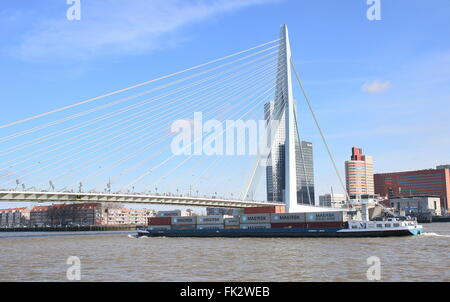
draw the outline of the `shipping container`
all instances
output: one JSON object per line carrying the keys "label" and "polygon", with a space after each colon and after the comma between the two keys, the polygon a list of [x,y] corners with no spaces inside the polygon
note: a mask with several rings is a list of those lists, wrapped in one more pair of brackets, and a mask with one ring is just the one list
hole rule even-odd
{"label": "shipping container", "polygon": [[192,225],[172,225],[172,230],[194,230],[196,229],[196,225],[194,224]]}
{"label": "shipping container", "polygon": [[227,226],[239,226],[240,222],[239,218],[235,217],[231,218],[225,218],[224,221],[224,225]]}
{"label": "shipping container", "polygon": [[240,229],[240,225],[226,225],[225,224],[224,229]]}
{"label": "shipping container", "polygon": [[196,216],[186,216],[182,217],[171,217],[172,225],[195,225],[197,220]]}
{"label": "shipping container", "polygon": [[342,222],[344,217],[342,211],[338,211],[334,212],[324,212],[306,213],[306,222],[313,222],[330,221],[334,221],[334,222],[338,221]]}
{"label": "shipping container", "polygon": [[287,213],[283,214],[271,214],[271,222],[274,223],[286,223],[290,222],[297,223],[304,223],[306,218],[305,213]]}
{"label": "shipping container", "polygon": [[169,225],[152,225],[148,227],[148,230],[156,231],[159,230],[171,230],[171,226]]}
{"label": "shipping container", "polygon": [[197,229],[202,230],[219,230],[224,229],[224,226],[221,224],[213,224],[209,225],[197,225]]}
{"label": "shipping container", "polygon": [[241,224],[240,227],[240,229],[267,229],[271,228],[271,225],[269,224]]}
{"label": "shipping container", "polygon": [[278,205],[276,206],[268,206],[252,207],[244,208],[244,214],[260,214],[285,213],[285,206],[283,205]]}
{"label": "shipping container", "polygon": [[205,225],[212,224],[222,224],[224,223],[224,219],[223,216],[219,215],[211,215],[209,216],[197,216],[197,224],[201,224]]}
{"label": "shipping container", "polygon": [[151,225],[171,225],[171,217],[152,217],[148,218],[148,224]]}
{"label": "shipping container", "polygon": [[306,223],[295,223],[289,222],[291,223],[272,223],[271,226],[273,228],[306,228]]}
{"label": "shipping container", "polygon": [[240,223],[243,224],[255,223],[258,224],[270,223],[270,214],[249,214],[247,215],[241,215],[240,218]]}
{"label": "shipping container", "polygon": [[182,214],[181,210],[174,210],[170,211],[158,211],[157,214],[158,217],[177,217],[182,216]]}
{"label": "shipping container", "polygon": [[325,221],[319,222],[315,221],[317,222],[307,222],[306,225],[307,228],[342,228],[346,227],[346,222],[332,221]]}

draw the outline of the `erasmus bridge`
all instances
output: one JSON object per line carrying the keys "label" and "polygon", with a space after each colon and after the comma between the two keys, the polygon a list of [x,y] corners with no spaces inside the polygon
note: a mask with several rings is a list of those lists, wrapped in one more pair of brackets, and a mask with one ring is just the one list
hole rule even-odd
{"label": "erasmus bridge", "polygon": [[[287,25],[282,25],[280,38],[199,65],[63,107],[0,126],[0,202],[113,202],[236,208],[285,204],[290,212],[296,209],[298,194],[298,171],[305,168],[297,165],[299,154],[295,151],[299,141],[299,134],[291,76],[295,74],[313,115],[315,117],[292,60]],[[225,125],[229,121],[264,120],[264,126],[257,139],[266,141],[269,154],[224,154],[216,137],[227,137],[231,130]],[[175,121],[183,121],[191,126],[195,112],[201,112],[204,121],[214,119],[215,123],[210,128],[218,131],[205,132],[193,125],[191,133],[181,137],[174,129]],[[266,200],[255,200],[255,193],[268,166],[271,172],[264,181],[272,195]],[[209,144],[209,148],[219,152],[209,154],[194,152],[199,145]],[[174,152],[174,141],[185,143],[178,154]],[[208,192],[200,191],[201,186],[213,190]],[[238,188],[239,192],[231,193],[229,188]],[[310,206],[314,203],[308,190]],[[231,135],[234,143],[239,139]]]}

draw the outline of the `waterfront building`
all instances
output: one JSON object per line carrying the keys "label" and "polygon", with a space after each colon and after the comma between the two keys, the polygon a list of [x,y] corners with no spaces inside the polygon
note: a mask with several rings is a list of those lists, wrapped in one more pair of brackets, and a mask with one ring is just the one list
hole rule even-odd
{"label": "waterfront building", "polygon": [[158,211],[156,215],[156,216],[161,217],[174,217],[187,216],[185,212],[180,210],[171,210],[169,211]]}
{"label": "waterfront building", "polygon": [[[271,151],[267,161],[266,172],[266,182],[267,200],[271,202],[284,202],[285,180],[286,176],[285,165],[285,142],[286,138],[285,123],[285,113],[282,112],[277,130],[272,129],[272,127],[268,127],[267,134],[267,139],[272,145]],[[313,152],[313,145],[311,142],[301,141],[299,139],[296,122],[294,127],[295,139],[295,161],[297,200],[297,204],[315,204],[314,183]],[[269,102],[265,104],[265,116],[267,125],[271,121],[276,118],[275,107],[274,102]]]}
{"label": "waterfront building", "polygon": [[115,205],[96,203],[77,203],[75,204],[57,204],[49,206],[37,206],[32,209],[30,213],[30,226],[34,227],[51,226],[84,226],[107,225],[146,225],[149,217],[155,217],[156,211],[148,209],[125,209]]}
{"label": "waterfront building", "polygon": [[440,165],[435,168],[437,169],[450,169],[450,164],[446,164],[448,165]]}
{"label": "waterfront building", "polygon": [[352,147],[352,153],[351,160],[345,162],[346,182],[347,191],[351,199],[360,199],[362,195],[371,196],[375,195],[374,184],[374,175],[373,170],[374,164],[372,156],[364,155],[361,148]]}
{"label": "waterfront building", "polygon": [[209,216],[219,215],[224,216],[236,216],[242,214],[243,214],[243,209],[224,208],[207,208],[206,211],[206,215]]}
{"label": "waterfront building", "polygon": [[[296,163],[297,175],[297,202],[300,204],[308,204],[315,205],[314,179],[313,156],[313,143],[305,141],[301,141],[296,143]],[[311,202],[310,202],[309,198],[311,198]]]}
{"label": "waterfront building", "polygon": [[49,206],[37,206],[32,209],[30,213],[30,224],[32,227],[53,226],[86,226],[102,224],[102,205],[98,203],[78,203],[76,204],[57,204]]}
{"label": "waterfront building", "polygon": [[344,194],[335,193],[331,194],[332,193],[325,193],[327,194],[320,195],[319,198],[319,205],[325,207],[341,208],[345,204],[346,200],[346,195]]}
{"label": "waterfront building", "polygon": [[156,211],[149,209],[132,209],[108,208],[104,210],[103,221],[103,225],[147,225],[148,218],[156,216]]}
{"label": "waterfront building", "polygon": [[27,208],[15,208],[11,209],[0,209],[0,227],[15,227],[28,226],[30,221],[30,210]]}
{"label": "waterfront building", "polygon": [[390,200],[397,197],[414,196],[439,196],[442,210],[444,212],[449,212],[450,186],[450,169],[430,169],[426,170],[422,170],[399,172],[374,174],[375,192],[383,196],[387,196]]}
{"label": "waterfront building", "polygon": [[49,206],[37,206],[33,208],[32,209],[30,213],[30,227],[36,227],[49,226],[51,225],[48,216],[48,210]]}
{"label": "waterfront building", "polygon": [[440,198],[439,196],[413,196],[409,197],[399,197],[391,199],[390,202],[391,207],[394,208],[395,212],[399,214],[410,215],[430,214],[433,216],[438,216],[442,215],[441,207]]}

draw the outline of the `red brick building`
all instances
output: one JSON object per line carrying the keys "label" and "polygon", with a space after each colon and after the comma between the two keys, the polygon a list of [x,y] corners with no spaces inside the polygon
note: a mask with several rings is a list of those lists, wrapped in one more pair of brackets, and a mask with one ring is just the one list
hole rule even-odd
{"label": "red brick building", "polygon": [[388,198],[411,196],[440,196],[441,204],[442,209],[450,210],[449,206],[450,196],[450,169],[430,169],[428,170],[423,170],[402,172],[375,174],[374,176],[375,194],[378,194],[382,196],[388,196]]}

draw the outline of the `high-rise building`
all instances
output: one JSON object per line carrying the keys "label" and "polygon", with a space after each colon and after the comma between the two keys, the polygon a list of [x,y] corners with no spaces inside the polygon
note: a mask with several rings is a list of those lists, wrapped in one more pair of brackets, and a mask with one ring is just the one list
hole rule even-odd
{"label": "high-rise building", "polygon": [[[273,101],[265,104],[265,118],[267,126],[267,142],[270,147],[269,154],[266,161],[266,179],[267,197],[268,201],[284,203],[286,206],[286,211],[291,213],[299,210],[302,203],[315,204],[314,197],[314,185],[312,153],[312,143],[301,142],[297,126],[298,122],[296,111],[296,106],[293,94],[291,66],[291,53],[288,30],[286,25],[282,25],[280,35],[281,42],[279,47],[278,64],[278,70],[276,78],[276,84],[275,95]],[[250,181],[250,187],[254,181]]]}
{"label": "high-rise building", "polygon": [[297,202],[300,204],[308,204],[315,205],[314,182],[313,155],[313,145],[311,142],[301,141],[301,145],[297,141],[296,148],[296,155],[297,183]]}
{"label": "high-rise building", "polygon": [[450,169],[450,164],[446,164],[448,165],[440,165],[435,168],[437,169]]}
{"label": "high-rise building", "polygon": [[327,193],[319,196],[319,205],[325,207],[341,208],[345,203],[346,201],[346,196],[345,194],[335,193]]}
{"label": "high-rise building", "polygon": [[[268,141],[272,143],[271,153],[268,158],[266,169],[266,177],[267,197],[268,201],[284,202],[285,178],[286,173],[285,168],[285,120],[284,113],[281,113],[281,117],[279,123],[273,124],[268,129]],[[296,122],[295,125],[295,153],[295,161],[297,200],[297,204],[315,204],[314,183],[313,154],[313,146],[311,142],[301,141],[299,139]],[[269,102],[265,104],[265,117],[268,124],[277,116],[277,112],[274,112],[274,102]]]}
{"label": "high-rise building", "polygon": [[423,196],[429,195],[434,196],[440,196],[441,204],[441,208],[445,211],[449,211],[450,189],[450,169],[431,169],[427,170],[423,170],[389,173],[374,174],[375,192],[382,196],[386,196],[390,199],[398,197]]}
{"label": "high-rise building", "polygon": [[370,196],[375,194],[374,185],[373,160],[371,156],[364,155],[361,148],[352,147],[352,153],[351,160],[345,162],[346,179],[346,183],[347,191],[351,199],[352,198],[360,198],[361,195]]}

